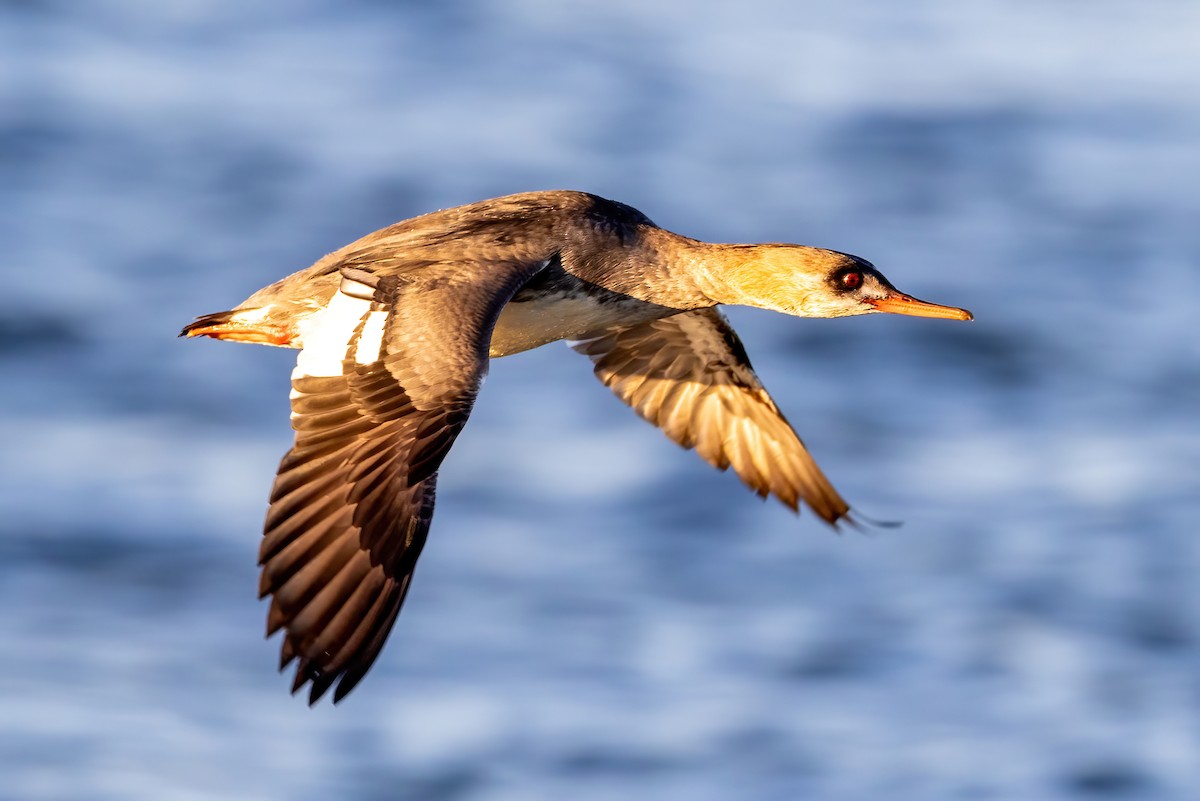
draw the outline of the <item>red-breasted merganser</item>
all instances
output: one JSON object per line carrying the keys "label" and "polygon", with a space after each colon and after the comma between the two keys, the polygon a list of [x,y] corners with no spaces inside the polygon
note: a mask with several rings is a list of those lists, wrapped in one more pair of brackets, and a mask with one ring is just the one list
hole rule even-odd
{"label": "red-breasted merganser", "polygon": [[490,360],[563,339],[592,360],[597,377],[641,416],[721,470],[731,467],[758,496],[773,495],[795,511],[802,502],[831,526],[849,519],[850,508],[828,481],[755,375],[739,339],[716,305],[748,305],[804,317],[835,317],[883,312],[970,321],[967,310],[923,302],[898,291],[867,261],[845,253],[791,244],[715,245],[670,233],[626,205],[581,192],[547,191],[508,196],[427,214],[378,230],[258,292],[233,310],[199,317],[180,334],[300,348],[292,379],[291,405],[295,444],[281,462],[272,492],[260,552],[261,596],[271,595],[267,634],[284,629],[280,670],[298,659],[293,692],[310,682],[309,704],[337,683],[335,703],[358,683],[377,657],[403,603],[432,518],[437,470],[470,413]]}

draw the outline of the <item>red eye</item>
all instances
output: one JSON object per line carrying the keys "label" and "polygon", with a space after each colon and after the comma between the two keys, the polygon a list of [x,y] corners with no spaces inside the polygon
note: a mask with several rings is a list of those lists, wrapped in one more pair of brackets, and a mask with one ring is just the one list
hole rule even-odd
{"label": "red eye", "polygon": [[859,288],[863,282],[863,275],[860,271],[852,270],[842,274],[840,277],[840,283],[843,289],[851,290]]}

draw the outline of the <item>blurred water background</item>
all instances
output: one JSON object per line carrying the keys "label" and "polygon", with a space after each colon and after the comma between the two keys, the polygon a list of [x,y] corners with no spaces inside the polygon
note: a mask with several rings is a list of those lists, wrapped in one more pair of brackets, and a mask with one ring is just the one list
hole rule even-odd
{"label": "blurred water background", "polygon": [[[762,2],[447,3],[8,0],[0,4],[0,367],[0,649],[0,798],[25,799],[836,799],[1200,799],[1199,337],[1196,325],[1200,227],[1200,5],[1190,2]],[[587,361],[558,345],[497,362],[470,423],[444,466],[437,519],[409,600],[379,664],[346,703],[307,708],[274,670],[278,643],[260,640],[266,607],[255,600],[257,539],[275,464],[288,445],[288,351],[174,339],[193,315],[230,308],[254,290],[367,232],[404,217],[501,194],[541,188],[581,188],[634,205],[671,230],[714,241],[800,241],[867,256],[906,292],[974,310],[975,324],[885,317],[813,322],[742,309],[730,312],[764,380],[843,494],[872,516],[905,520],[903,529],[842,536],[762,502],[641,422],[592,379]]]}

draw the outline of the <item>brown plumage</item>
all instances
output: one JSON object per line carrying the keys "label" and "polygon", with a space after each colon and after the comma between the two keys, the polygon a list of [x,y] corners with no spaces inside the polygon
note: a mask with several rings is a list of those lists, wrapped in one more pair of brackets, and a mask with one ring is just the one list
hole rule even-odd
{"label": "brown plumage", "polygon": [[564,338],[593,361],[598,378],[641,416],[721,470],[730,468],[760,496],[773,495],[796,512],[804,504],[831,526],[849,518],[849,507],[825,477],[757,378],[734,331],[714,306],[723,303],[752,305],[800,316],[842,316],[880,311],[970,320],[968,311],[921,302],[899,292],[867,261],[839,252],[794,245],[722,245],[700,242],[668,232],[628,206],[580,192],[541,192],[505,197],[424,215],[374,232],[255,294],[232,311],[202,316],[180,334],[301,348],[292,379],[293,447],[282,460],[271,496],[260,554],[260,594],[271,597],[267,635],[284,630],[280,669],[297,660],[293,692],[309,682],[311,704],[336,683],[335,702],[352,689],[374,662],[400,610],[432,518],[437,470],[469,414],[490,360]]}

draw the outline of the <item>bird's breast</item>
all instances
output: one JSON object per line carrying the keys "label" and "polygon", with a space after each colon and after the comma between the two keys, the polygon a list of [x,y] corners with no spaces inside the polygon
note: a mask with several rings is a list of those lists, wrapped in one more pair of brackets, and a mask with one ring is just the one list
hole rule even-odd
{"label": "bird's breast", "polygon": [[661,317],[676,311],[625,295],[597,288],[564,288],[542,289],[530,287],[522,290],[504,307],[497,321],[490,345],[490,356],[496,358],[528,350],[557,340],[577,338],[596,330],[612,326],[632,325]]}

